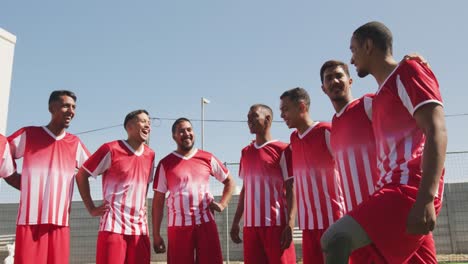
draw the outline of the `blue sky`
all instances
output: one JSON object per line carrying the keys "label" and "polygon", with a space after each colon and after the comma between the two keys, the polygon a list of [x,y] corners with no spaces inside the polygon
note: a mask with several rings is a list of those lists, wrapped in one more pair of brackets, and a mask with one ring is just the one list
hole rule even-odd
{"label": "blue sky", "polygon": [[[205,119],[234,120],[245,120],[249,106],[255,103],[266,103],[274,109],[275,120],[279,121],[279,95],[287,89],[299,86],[306,88],[312,97],[311,114],[315,120],[330,120],[333,113],[332,105],[320,89],[319,68],[327,59],[337,59],[350,62],[349,39],[354,29],[371,20],[383,21],[394,33],[394,56],[401,59],[405,53],[417,51],[427,58],[438,78],[444,100],[446,114],[464,114],[468,91],[464,78],[468,69],[468,40],[464,29],[468,2],[462,0],[448,1],[390,1],[379,3],[375,1],[244,1],[83,1],[4,1],[0,10],[0,26],[17,36],[9,110],[7,134],[25,125],[44,125],[50,120],[46,102],[51,91],[57,89],[71,89],[78,95],[77,113],[69,131],[74,133],[121,124],[126,114],[135,109],[146,108],[154,118],[175,118],[183,116],[200,120],[200,97],[206,97],[212,102],[205,107]],[[245,123],[205,122],[205,149],[227,162],[238,162],[240,151],[252,138]],[[170,133],[171,120],[154,121],[150,145],[157,153],[159,160],[175,148]],[[468,150],[467,127],[468,116],[447,117],[449,133],[449,151]],[[125,137],[123,126],[79,135],[91,151],[96,150],[102,143]],[[354,79],[353,93],[356,97],[376,90],[377,85],[371,76],[360,80],[351,66],[351,74]],[[274,123],[273,136],[288,142],[291,131],[282,123]],[[200,122],[193,122],[194,127],[200,144]]]}

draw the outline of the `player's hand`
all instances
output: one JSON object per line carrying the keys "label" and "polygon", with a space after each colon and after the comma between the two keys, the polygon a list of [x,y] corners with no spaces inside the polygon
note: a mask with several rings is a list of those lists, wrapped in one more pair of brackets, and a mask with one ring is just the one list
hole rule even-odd
{"label": "player's hand", "polygon": [[238,244],[242,242],[242,241],[239,235],[240,231],[240,227],[239,224],[235,224],[233,223],[231,227],[230,234],[231,239],[234,243]]}
{"label": "player's hand", "polygon": [[280,244],[281,242],[281,249],[283,250],[288,249],[292,241],[292,228],[288,225],[287,225],[282,232],[281,237]]}
{"label": "player's hand", "polygon": [[212,212],[213,213],[215,212],[213,211],[221,212],[225,209],[225,205],[223,205],[220,203],[218,203],[214,201],[212,201],[209,206],[209,208]]}
{"label": "player's hand", "polygon": [[421,55],[417,53],[411,53],[404,56],[403,60],[415,60],[419,61],[423,64],[427,66],[429,68],[431,68],[429,64],[425,58]]}
{"label": "player's hand", "polygon": [[107,203],[104,203],[100,205],[100,206],[92,208],[89,211],[90,215],[94,217],[101,216],[105,214],[109,209],[109,207]]}
{"label": "player's hand", "polygon": [[165,243],[162,237],[160,236],[154,236],[153,239],[153,248],[156,254],[164,253],[166,252],[166,248]]}
{"label": "player's hand", "polygon": [[433,231],[436,223],[436,214],[433,199],[423,199],[418,196],[415,203],[409,213],[407,221],[407,232],[410,234],[427,234],[432,231]]}

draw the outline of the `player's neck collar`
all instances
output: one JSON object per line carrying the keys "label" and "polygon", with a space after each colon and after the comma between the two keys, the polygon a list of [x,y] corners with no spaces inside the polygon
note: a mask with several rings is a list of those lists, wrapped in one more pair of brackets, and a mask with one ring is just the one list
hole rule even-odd
{"label": "player's neck collar", "polygon": [[187,160],[191,159],[198,151],[198,150],[199,149],[195,148],[193,149],[192,149],[188,156],[185,156],[181,154],[176,151],[173,151],[173,154],[178,157],[182,159]]}
{"label": "player's neck collar", "polygon": [[300,139],[302,139],[318,124],[320,123],[317,121],[315,122],[305,131],[303,132],[305,133],[300,134],[298,130],[297,133],[297,134]]}
{"label": "player's neck collar", "polygon": [[65,129],[64,132],[60,135],[57,136],[49,130],[46,126],[42,126],[42,127],[45,131],[48,134],[53,138],[56,140],[60,140],[64,138],[66,134],[66,133]]}
{"label": "player's neck collar", "polygon": [[139,151],[135,150],[126,140],[121,140],[127,148],[137,156],[141,156],[143,154],[144,150],[144,144]]}
{"label": "player's neck collar", "polygon": [[259,144],[258,146],[256,142],[254,142],[254,147],[257,149],[263,148],[265,146],[269,144],[278,141],[276,140],[277,139],[268,141],[261,145],[259,147]]}
{"label": "player's neck collar", "polygon": [[342,108],[340,111],[335,114],[337,116],[335,117],[340,117],[349,106],[352,103],[358,99],[354,99],[350,101],[343,107]]}

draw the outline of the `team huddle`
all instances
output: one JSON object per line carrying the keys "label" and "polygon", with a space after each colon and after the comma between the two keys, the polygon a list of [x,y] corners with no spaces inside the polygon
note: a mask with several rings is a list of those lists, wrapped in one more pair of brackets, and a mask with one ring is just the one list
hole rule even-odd
{"label": "team huddle", "polygon": [[[330,123],[314,121],[309,113],[310,99],[306,90],[298,87],[286,91],[279,96],[281,116],[288,128],[294,128],[289,144],[274,140],[271,133],[273,110],[265,104],[254,104],[248,111],[248,127],[256,139],[242,150],[239,171],[243,184],[230,232],[232,241],[243,244],[244,263],[297,263],[292,231],[297,224],[302,233],[302,260],[304,264],[315,263],[341,264],[348,263],[437,263],[432,231],[442,204],[444,166],[447,138],[442,100],[437,80],[427,63],[420,56],[407,56],[399,63],[392,56],[392,33],[381,22],[369,22],[355,30],[350,41],[351,61],[361,79],[370,74],[377,80],[378,88],[375,94],[367,94],[355,100],[351,93],[352,81],[347,64],[334,60],[326,61],[320,69],[321,89],[328,96],[336,112]],[[178,148],[155,164],[155,153],[147,144],[151,128],[149,112],[142,110],[130,111],[123,124],[129,138],[105,143],[92,156],[78,137],[66,132],[75,113],[76,95],[69,90],[52,91],[49,101],[50,122],[47,126],[22,128],[7,137],[0,136],[0,176],[21,192],[16,231],[15,263],[69,263],[69,219],[72,192],[75,179],[84,204],[91,215],[100,217],[95,263],[150,263],[151,246],[146,207],[146,198],[151,182],[154,193],[152,207],[153,250],[157,253],[167,253],[167,263],[223,263],[223,256],[213,212],[221,212],[227,207],[235,187],[233,178],[222,162],[211,153],[194,147],[195,136],[190,119],[180,117],[172,124],[172,136]],[[103,203],[96,205],[91,197],[89,178],[102,175]],[[216,202],[209,190],[210,176],[225,184],[220,200]],[[167,246],[160,232],[165,203],[167,208]],[[17,172],[15,161],[23,158],[21,175]],[[243,218],[242,237],[240,226]]]}

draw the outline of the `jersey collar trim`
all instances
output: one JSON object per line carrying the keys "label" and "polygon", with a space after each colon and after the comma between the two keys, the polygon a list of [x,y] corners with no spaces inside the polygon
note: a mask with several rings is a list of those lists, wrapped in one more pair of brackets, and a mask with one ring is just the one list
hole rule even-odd
{"label": "jersey collar trim", "polygon": [[57,136],[50,131],[46,126],[42,126],[42,127],[45,131],[48,134],[53,138],[56,140],[60,140],[64,138],[67,133],[66,132],[66,131],[60,135],[58,136]]}
{"label": "jersey collar trim", "polygon": [[354,99],[352,100],[345,105],[340,111],[335,114],[337,116],[335,117],[340,117],[349,106],[351,104],[357,100],[358,99]]}
{"label": "jersey collar trim", "polygon": [[260,149],[267,145],[271,143],[273,143],[279,140],[271,140],[269,141],[268,141],[263,144],[259,146],[258,146],[256,142],[254,142],[254,146],[256,149]]}
{"label": "jersey collar trim", "polygon": [[382,88],[386,83],[389,79],[396,71],[400,66],[400,64],[398,64],[393,71],[389,74],[385,80],[380,86],[376,93],[377,94],[379,93]]}
{"label": "jersey collar trim", "polygon": [[191,159],[198,151],[198,149],[196,149],[188,156],[184,156],[180,154],[175,151],[174,151],[171,153],[178,157],[182,159],[187,160]]}
{"label": "jersey collar trim", "polygon": [[144,150],[144,145],[143,148],[139,151],[134,150],[132,146],[128,144],[125,140],[121,140],[126,147],[137,156],[141,156],[143,154]]}
{"label": "jersey collar trim", "polygon": [[315,126],[319,124],[319,122],[315,122],[302,134],[300,134],[298,130],[298,134],[297,132],[299,139],[303,139]]}

